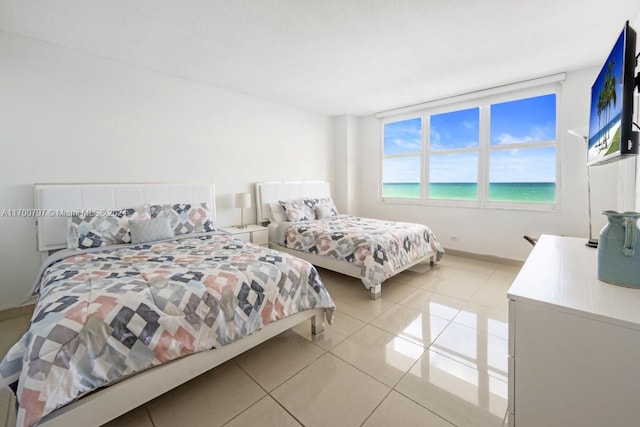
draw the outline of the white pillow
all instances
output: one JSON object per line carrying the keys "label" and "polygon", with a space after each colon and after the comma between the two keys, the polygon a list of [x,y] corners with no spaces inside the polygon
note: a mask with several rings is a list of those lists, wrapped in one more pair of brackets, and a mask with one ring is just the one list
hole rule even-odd
{"label": "white pillow", "polygon": [[129,224],[131,235],[131,244],[139,244],[156,241],[171,239],[175,236],[169,218],[163,214],[151,219],[141,220],[130,220]]}
{"label": "white pillow", "polygon": [[334,216],[334,211],[328,206],[317,206],[316,209],[316,218],[319,219],[323,219],[328,218]]}
{"label": "white pillow", "polygon": [[269,219],[270,222],[275,224],[288,221],[287,217],[282,206],[281,206],[279,202],[273,202],[269,204],[269,212],[270,210]]}
{"label": "white pillow", "polygon": [[317,219],[322,219],[338,215],[337,209],[334,203],[330,197],[326,198],[316,199],[315,212]]}

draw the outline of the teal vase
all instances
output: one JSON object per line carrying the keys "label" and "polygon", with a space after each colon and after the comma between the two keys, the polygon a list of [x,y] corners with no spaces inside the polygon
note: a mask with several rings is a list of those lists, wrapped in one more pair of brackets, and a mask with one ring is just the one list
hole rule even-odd
{"label": "teal vase", "polygon": [[629,287],[640,288],[640,231],[637,224],[640,213],[636,212],[628,212],[620,213],[613,211],[604,211],[603,214],[607,216],[608,222],[600,232],[597,256],[597,275],[598,279],[612,284]]}

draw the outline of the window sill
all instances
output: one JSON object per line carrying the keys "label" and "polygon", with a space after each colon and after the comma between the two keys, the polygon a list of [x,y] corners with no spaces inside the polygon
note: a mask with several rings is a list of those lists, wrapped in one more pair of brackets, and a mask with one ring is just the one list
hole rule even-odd
{"label": "window sill", "polygon": [[482,203],[475,201],[449,200],[429,200],[425,201],[421,200],[405,199],[384,199],[379,201],[379,205],[385,205],[418,206],[444,208],[467,208],[489,210],[504,210],[530,212],[553,213],[560,212],[559,203],[525,203],[503,202],[488,202]]}

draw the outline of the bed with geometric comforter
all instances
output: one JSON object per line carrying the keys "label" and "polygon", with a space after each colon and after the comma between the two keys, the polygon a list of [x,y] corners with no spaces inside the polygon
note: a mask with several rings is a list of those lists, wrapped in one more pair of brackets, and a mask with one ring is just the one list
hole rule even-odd
{"label": "bed with geometric comforter", "polygon": [[407,266],[432,255],[436,261],[440,260],[444,253],[442,246],[433,233],[427,226],[420,224],[381,220],[344,215],[335,215],[326,218],[295,222],[283,222],[278,224],[272,234],[274,242],[286,248],[322,256],[349,263],[360,267],[360,279],[367,289],[380,284]]}
{"label": "bed with geometric comforter", "polygon": [[227,345],[260,330],[264,326],[305,310],[324,307],[327,320],[331,322],[335,306],[313,266],[296,257],[221,235],[205,235],[155,243],[73,251],[62,251],[49,258],[48,265],[42,272],[38,287],[39,297],[28,331],[0,363],[0,388],[10,388],[15,392],[18,406],[18,425],[32,426],[47,414],[93,391],[150,368],[191,354]]}

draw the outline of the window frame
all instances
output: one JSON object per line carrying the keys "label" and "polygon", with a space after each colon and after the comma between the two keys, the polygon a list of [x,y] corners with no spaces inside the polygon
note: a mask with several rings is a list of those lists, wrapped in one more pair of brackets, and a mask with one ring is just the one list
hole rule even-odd
{"label": "window frame", "polygon": [[[478,93],[473,96],[456,97],[448,102],[443,100],[425,104],[423,108],[417,108],[412,111],[405,111],[398,114],[387,113],[379,117],[380,144],[379,177],[379,203],[390,204],[480,208],[555,212],[560,210],[561,178],[561,165],[560,132],[561,126],[560,115],[562,99],[562,79],[553,79],[553,81],[511,90],[504,90],[497,93]],[[538,148],[555,147],[555,201],[542,203],[497,201],[489,201],[489,191],[490,157],[492,152],[504,150]],[[383,196],[384,160],[392,156],[384,154],[384,124],[421,117],[421,172],[420,181],[421,193],[419,198],[392,198]],[[506,145],[491,145],[490,136],[491,126],[491,105],[547,95],[555,94],[555,139],[548,141],[522,142]],[[477,186],[478,200],[429,199],[429,169],[432,152],[436,155],[471,152],[478,153]],[[479,108],[479,147],[443,150],[432,150],[430,144],[430,117],[434,115],[462,110],[471,108]]]}
{"label": "window frame", "polygon": [[[419,113],[414,114],[404,114],[397,116],[394,120],[380,121],[380,128],[381,141],[380,145],[379,178],[379,201],[388,203],[410,205],[421,205],[425,203],[423,198],[424,192],[425,169],[424,164],[425,152],[425,136],[424,127],[425,123],[423,114]],[[420,156],[420,197],[416,198],[391,198],[389,197],[383,198],[383,192],[384,160],[390,158],[414,157]],[[384,124],[389,123],[412,120],[417,118],[421,119],[421,147],[419,152],[395,154],[384,154]]]}

